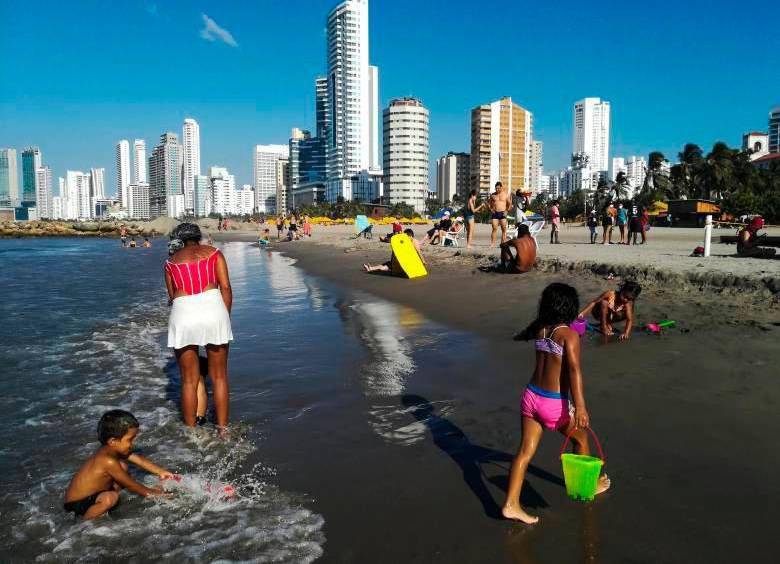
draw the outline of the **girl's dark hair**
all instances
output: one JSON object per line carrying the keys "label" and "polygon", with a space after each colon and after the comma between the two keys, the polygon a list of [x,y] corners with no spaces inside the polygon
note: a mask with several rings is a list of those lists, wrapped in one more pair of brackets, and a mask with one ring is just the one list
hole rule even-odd
{"label": "girl's dark hair", "polygon": [[636,282],[630,280],[623,283],[618,292],[627,296],[632,300],[636,300],[640,294],[642,289],[640,285]]}
{"label": "girl's dark hair", "polygon": [[579,297],[576,289],[566,284],[560,283],[552,283],[545,288],[540,299],[537,317],[528,327],[515,337],[516,340],[529,340],[534,339],[542,328],[565,324],[569,324],[575,320],[579,312]]}
{"label": "girl's dark hair", "polygon": [[118,409],[107,411],[103,414],[98,424],[97,431],[99,440],[101,444],[106,445],[111,438],[120,439],[132,428],[137,428],[140,426],[138,420],[129,412]]}
{"label": "girl's dark hair", "polygon": [[408,228],[404,230],[404,234],[412,238],[414,238],[414,233],[412,229]]}
{"label": "girl's dark hair", "polygon": [[475,189],[473,189],[470,191],[470,195],[473,196],[477,195],[477,190]]}

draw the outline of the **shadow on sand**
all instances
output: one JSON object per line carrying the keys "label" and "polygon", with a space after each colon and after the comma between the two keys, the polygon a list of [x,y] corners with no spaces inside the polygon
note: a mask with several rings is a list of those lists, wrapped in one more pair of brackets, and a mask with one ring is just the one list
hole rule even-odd
{"label": "shadow on sand", "polygon": [[[508,485],[508,477],[513,456],[507,453],[473,444],[461,429],[447,419],[435,414],[435,407],[426,399],[418,395],[406,394],[401,399],[402,405],[411,410],[415,418],[426,425],[433,437],[434,444],[450,456],[462,471],[464,480],[482,504],[486,515],[495,519],[503,519],[500,505],[494,500],[486,482],[490,483],[506,492]],[[549,505],[531,485],[525,482],[521,493],[521,503],[527,508],[545,508]],[[557,485],[564,486],[563,480],[559,477],[532,465],[528,465],[528,473]],[[483,469],[483,465],[497,466],[501,471],[498,475],[488,476]]]}

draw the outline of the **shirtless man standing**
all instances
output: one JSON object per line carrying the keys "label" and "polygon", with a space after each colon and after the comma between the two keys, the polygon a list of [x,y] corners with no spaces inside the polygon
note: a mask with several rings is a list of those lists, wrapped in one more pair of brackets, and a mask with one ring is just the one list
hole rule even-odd
{"label": "shirtless man standing", "polygon": [[507,227],[508,225],[507,214],[512,208],[511,198],[500,181],[495,183],[495,193],[490,196],[488,205],[491,212],[491,222],[492,226],[491,239],[491,247],[494,247],[496,243],[496,237],[499,225],[501,228],[501,243],[506,242]]}

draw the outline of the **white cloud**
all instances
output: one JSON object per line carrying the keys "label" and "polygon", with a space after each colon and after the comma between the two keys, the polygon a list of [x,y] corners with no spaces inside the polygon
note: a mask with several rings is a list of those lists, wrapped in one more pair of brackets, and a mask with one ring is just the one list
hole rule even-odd
{"label": "white cloud", "polygon": [[232,47],[238,47],[237,43],[229,31],[219,26],[215,21],[205,14],[202,14],[204,24],[204,28],[200,32],[200,36],[204,39],[212,42],[218,40]]}

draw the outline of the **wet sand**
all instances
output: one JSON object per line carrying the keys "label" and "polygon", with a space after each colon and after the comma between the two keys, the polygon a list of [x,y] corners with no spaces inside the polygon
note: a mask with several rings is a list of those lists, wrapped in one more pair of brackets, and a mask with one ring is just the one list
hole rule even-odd
{"label": "wet sand", "polygon": [[[277,438],[280,466],[307,464],[312,475],[283,475],[282,486],[307,491],[316,499],[314,509],[325,516],[325,562],[403,561],[612,562],[704,562],[769,559],[780,546],[773,531],[780,488],[772,470],[780,463],[775,432],[780,396],[778,377],[780,321],[774,310],[747,309],[712,296],[649,288],[637,305],[640,322],[674,318],[680,326],[661,337],[638,334],[627,343],[602,343],[588,336],[583,353],[586,396],[592,424],[604,443],[613,489],[589,505],[566,499],[558,455],[562,438],[546,432],[524,488],[524,503],[543,520],[532,528],[499,520],[511,457],[520,440],[519,398],[533,368],[532,345],[512,342],[511,335],[531,320],[542,288],[552,280],[564,280],[579,288],[583,300],[617,282],[579,273],[534,273],[516,276],[483,273],[452,260],[433,260],[430,277],[411,281],[360,272],[362,262],[386,260],[386,246],[346,251],[332,246],[303,243],[279,247],[309,273],[414,308],[430,318],[472,336],[452,344],[451,361],[432,373],[416,375],[397,405],[403,418],[426,425],[426,439],[405,447],[379,448],[354,428],[355,415],[334,409],[317,430],[304,425]],[[296,449],[296,438],[309,444],[321,436],[329,451]],[[439,413],[440,405],[458,405],[451,413]]]}

